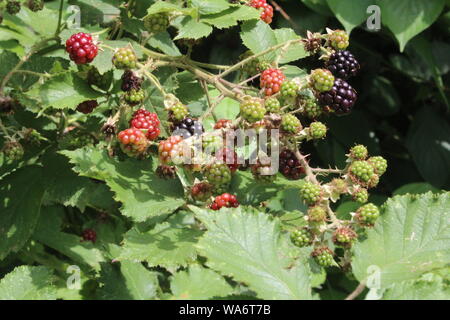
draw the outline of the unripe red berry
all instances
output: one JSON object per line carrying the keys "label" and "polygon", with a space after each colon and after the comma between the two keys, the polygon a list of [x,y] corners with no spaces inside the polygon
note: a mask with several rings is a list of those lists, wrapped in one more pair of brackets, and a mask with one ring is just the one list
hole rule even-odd
{"label": "unripe red berry", "polygon": [[71,36],[66,42],[66,50],[69,54],[71,60],[78,64],[84,64],[92,62],[98,53],[98,48],[96,44],[91,35],[86,33],[81,32]]}

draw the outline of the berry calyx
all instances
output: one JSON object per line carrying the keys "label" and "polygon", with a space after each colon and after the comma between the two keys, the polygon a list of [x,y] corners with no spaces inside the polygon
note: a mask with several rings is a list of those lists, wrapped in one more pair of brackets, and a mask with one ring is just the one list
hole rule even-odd
{"label": "berry calyx", "polygon": [[266,2],[266,0],[251,0],[250,5],[251,6],[257,9],[261,9],[261,14],[260,16],[261,20],[262,20],[268,24],[270,24],[272,21],[274,13],[273,11],[273,7]]}
{"label": "berry calyx", "polygon": [[371,164],[366,161],[357,160],[352,163],[349,169],[349,172],[352,178],[358,183],[367,184],[370,180],[374,174],[374,170]]}
{"label": "berry calyx", "polygon": [[322,246],[322,247],[315,248],[311,255],[318,264],[323,267],[329,267],[335,264],[333,257],[334,254],[333,251],[326,246]]}
{"label": "berry calyx", "polygon": [[197,201],[203,202],[209,199],[212,195],[212,187],[209,183],[205,182],[201,182],[194,184],[191,189],[191,197]]}
{"label": "berry calyx", "polygon": [[216,130],[223,129],[227,129],[232,127],[232,121],[230,120],[224,119],[220,119],[215,123],[214,128]]}
{"label": "berry calyx", "polygon": [[371,164],[373,166],[374,170],[375,173],[379,176],[383,175],[386,172],[387,168],[387,160],[380,156],[373,156],[375,157],[370,157],[367,162]]}
{"label": "berry calyx", "polygon": [[297,96],[299,88],[298,84],[294,81],[292,80],[288,80],[290,81],[284,81],[281,86],[281,96],[284,98],[294,98]]}
{"label": "berry calyx", "polygon": [[330,91],[323,92],[319,94],[319,100],[322,105],[327,106],[331,109],[337,114],[345,114],[349,113],[352,109],[357,99],[357,94],[355,90],[344,80],[340,79],[336,79]]}
{"label": "berry calyx", "polygon": [[308,209],[308,221],[315,223],[320,223],[325,221],[327,217],[327,213],[325,209],[321,206],[313,206]]}
{"label": "berry calyx", "polygon": [[91,229],[84,229],[82,233],[82,241],[90,241],[94,243],[95,243],[97,238],[97,234],[95,230]]}
{"label": "berry calyx", "polygon": [[337,51],[331,55],[325,65],[327,69],[331,71],[331,72],[335,77],[343,79],[347,79],[353,76],[356,76],[359,71],[360,67],[358,62],[353,55],[353,54],[348,51]]}
{"label": "berry calyx", "polygon": [[135,128],[130,128],[119,132],[117,137],[120,143],[120,147],[124,153],[131,157],[137,157],[141,155],[146,151],[148,144],[147,138],[146,138],[144,133],[140,130]]}
{"label": "berry calyx", "polygon": [[302,174],[304,174],[305,170],[301,165],[294,152],[290,150],[286,149],[280,153],[279,164],[279,170],[282,175],[291,180],[298,180]]}
{"label": "berry calyx", "polygon": [[354,201],[361,203],[366,203],[368,200],[369,195],[367,189],[363,188],[358,188],[352,195]]}
{"label": "berry calyx", "polygon": [[291,233],[290,238],[293,244],[298,247],[305,247],[311,244],[312,244],[312,240],[311,232],[306,228],[302,228],[296,230]]}
{"label": "berry calyx", "polygon": [[197,120],[195,120],[191,118],[185,118],[175,126],[173,133],[177,135],[181,136],[185,139],[186,139],[195,135],[197,136],[201,135],[204,131],[203,125]]}
{"label": "berry calyx", "polygon": [[372,203],[367,203],[369,204],[364,205],[357,210],[355,217],[358,222],[360,225],[370,227],[374,225],[380,214],[378,207]]}
{"label": "berry calyx", "polygon": [[354,241],[357,237],[356,233],[352,228],[348,227],[341,227],[337,229],[334,231],[332,238],[334,244],[347,248],[351,246]]}
{"label": "berry calyx", "polygon": [[348,186],[346,181],[342,179],[336,178],[332,180],[330,184],[333,193],[334,193],[338,195],[344,194],[348,192]]}
{"label": "berry calyx", "polygon": [[352,147],[349,154],[350,158],[354,160],[364,160],[366,159],[368,155],[368,151],[366,147],[362,145],[357,145],[353,147]]}
{"label": "berry calyx", "polygon": [[246,99],[241,103],[240,108],[241,116],[246,120],[251,123],[253,123],[259,121],[263,119],[266,112],[266,110],[264,106],[261,102],[261,101],[257,99],[253,99],[249,98],[250,99]]}
{"label": "berry calyx", "polygon": [[229,208],[237,208],[239,205],[239,203],[236,196],[228,193],[223,193],[222,195],[216,196],[213,202],[209,207],[213,210],[217,211],[224,207]]}
{"label": "berry calyx", "polygon": [[21,8],[21,4],[19,1],[13,0],[8,0],[6,5],[6,9],[9,14],[14,15],[15,15],[20,12]]}
{"label": "berry calyx", "polygon": [[270,96],[280,91],[282,85],[286,78],[282,71],[280,69],[270,68],[263,71],[260,78],[260,85],[263,90],[264,88],[264,92],[266,96]]}
{"label": "berry calyx", "polygon": [[98,48],[96,44],[91,35],[86,33],[81,32],[71,36],[66,42],[66,50],[69,54],[71,60],[78,64],[84,64],[92,62],[97,55],[98,52]]}
{"label": "berry calyx", "polygon": [[337,50],[345,50],[349,45],[349,36],[345,31],[341,30],[333,30],[328,36],[328,40],[331,47]]}
{"label": "berry calyx", "polygon": [[6,141],[1,151],[4,154],[5,160],[10,161],[17,161],[23,158],[24,154],[24,149],[20,143],[16,141],[8,141],[7,143]]}
{"label": "berry calyx", "polygon": [[281,105],[278,99],[273,97],[271,97],[265,100],[265,107],[267,112],[276,114],[280,112],[281,106]]}
{"label": "berry calyx", "polygon": [[308,130],[307,135],[308,133],[308,138],[313,139],[323,139],[326,135],[327,131],[327,127],[321,122],[312,122],[309,127]]}
{"label": "berry calyx", "polygon": [[373,174],[369,181],[367,186],[369,187],[367,188],[374,188],[378,185],[379,181],[379,175],[375,174]]}
{"label": "berry calyx", "polygon": [[123,47],[125,48],[120,48],[115,51],[113,58],[113,63],[116,68],[121,69],[134,69],[136,66],[137,62],[137,58],[135,53],[132,48],[128,47]]}
{"label": "berry calyx", "polygon": [[163,164],[168,164],[177,163],[179,159],[182,154],[182,149],[179,143],[184,139],[180,136],[172,136],[165,140],[160,142],[158,148],[160,162]]}
{"label": "berry calyx", "polygon": [[138,109],[134,114],[130,122],[130,126],[133,128],[139,129],[145,134],[147,139],[152,141],[157,139],[160,134],[160,121],[156,113],[153,113],[144,109]]}
{"label": "berry calyx", "polygon": [[319,92],[325,92],[331,90],[335,81],[334,77],[330,71],[326,69],[316,69],[312,71],[310,75],[311,83],[315,90]]}
{"label": "berry calyx", "polygon": [[141,89],[141,84],[142,86],[143,79],[140,77],[134,72],[130,70],[126,70],[122,76],[121,78],[122,82],[121,87],[122,91],[128,92],[128,91]]}
{"label": "berry calyx", "polygon": [[204,171],[204,175],[205,177],[208,181],[209,182],[215,186],[220,185],[226,185],[230,183],[231,179],[231,171],[227,165],[223,163],[216,163],[218,164],[213,164],[206,167]]}
{"label": "berry calyx", "polygon": [[83,102],[78,105],[76,110],[82,113],[86,114],[90,114],[98,105],[98,104],[96,100],[89,100]]}
{"label": "berry calyx", "polygon": [[294,134],[298,133],[302,128],[300,121],[295,115],[291,114],[286,114],[282,116],[281,124],[281,128],[284,132]]}
{"label": "berry calyx", "polygon": [[148,32],[155,33],[155,34],[164,31],[168,28],[170,22],[169,19],[168,15],[164,13],[156,13],[158,14],[154,14],[148,15],[143,19],[144,27]]}
{"label": "berry calyx", "polygon": [[132,105],[136,105],[144,101],[145,97],[145,93],[143,89],[131,89],[131,90],[124,93],[123,95],[124,99],[128,104]]}
{"label": "berry calyx", "polygon": [[187,117],[189,113],[188,109],[185,105],[180,102],[178,102],[170,108],[170,116],[176,121],[180,121]]}
{"label": "berry calyx", "polygon": [[313,183],[306,181],[305,181],[301,184],[300,189],[300,195],[305,202],[310,205],[313,205],[320,201],[322,196],[322,187]]}

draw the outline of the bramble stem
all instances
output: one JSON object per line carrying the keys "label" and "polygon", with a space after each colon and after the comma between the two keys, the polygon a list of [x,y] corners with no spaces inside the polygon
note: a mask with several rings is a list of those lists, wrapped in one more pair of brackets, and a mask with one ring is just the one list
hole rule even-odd
{"label": "bramble stem", "polygon": [[363,281],[356,287],[354,291],[345,298],[345,300],[353,300],[359,296],[364,290],[366,286],[366,283]]}

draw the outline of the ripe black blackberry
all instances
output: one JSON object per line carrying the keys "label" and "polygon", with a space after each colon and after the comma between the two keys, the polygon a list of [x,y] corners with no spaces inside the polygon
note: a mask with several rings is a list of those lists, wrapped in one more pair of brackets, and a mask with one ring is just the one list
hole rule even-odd
{"label": "ripe black blackberry", "polygon": [[332,54],[326,64],[326,68],[332,72],[335,77],[343,79],[347,79],[350,77],[354,76],[359,72],[360,66],[358,62],[355,58],[351,52],[346,50],[347,51],[338,51]]}
{"label": "ripe black blackberry", "polygon": [[0,95],[0,115],[3,115],[10,114],[13,112],[15,103],[14,99],[8,96],[4,96]]}
{"label": "ripe black blackberry", "polygon": [[121,78],[122,80],[121,90],[127,92],[133,90],[139,90],[141,87],[143,80],[143,79],[137,76],[134,72],[130,70],[126,70]]}
{"label": "ripe black blackberry", "polygon": [[300,179],[300,176],[304,173],[304,169],[301,165],[295,154],[290,150],[286,149],[280,153],[279,164],[279,169],[280,173],[284,175],[287,179],[296,180]]}
{"label": "ripe black blackberry", "polygon": [[336,112],[336,114],[345,114],[351,112],[352,108],[357,100],[357,94],[355,90],[344,80],[337,78],[334,83],[333,88],[329,91],[319,93],[319,100],[322,105],[327,106]]}
{"label": "ripe black blackberry", "polygon": [[200,135],[204,132],[204,128],[200,122],[191,118],[185,118],[174,127],[174,133],[177,135],[181,136],[185,139],[186,139],[194,135]]}

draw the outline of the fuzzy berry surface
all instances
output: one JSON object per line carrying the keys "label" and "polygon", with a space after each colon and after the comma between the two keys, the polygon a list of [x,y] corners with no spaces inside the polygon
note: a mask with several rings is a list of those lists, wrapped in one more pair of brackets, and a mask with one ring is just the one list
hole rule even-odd
{"label": "fuzzy berry surface", "polygon": [[20,143],[16,141],[11,141],[5,143],[2,149],[2,153],[3,153],[6,160],[11,161],[17,161],[23,158],[24,154],[24,149]]}
{"label": "fuzzy berry surface", "polygon": [[251,123],[253,123],[262,120],[266,112],[266,110],[263,104],[257,99],[247,99],[241,103],[240,108],[241,116],[246,120]]}
{"label": "fuzzy berry surface", "polygon": [[98,48],[91,35],[86,33],[81,32],[71,36],[66,42],[66,50],[69,54],[71,60],[78,64],[86,64],[92,62],[98,54]]}
{"label": "fuzzy berry surface", "polygon": [[201,182],[194,184],[191,189],[191,194],[192,198],[198,201],[203,202],[209,199],[212,195],[212,187],[209,183],[205,182]]}
{"label": "fuzzy berry surface", "polygon": [[328,91],[332,89],[335,81],[335,79],[333,75],[329,70],[325,69],[316,69],[311,72],[310,77],[312,85],[317,92],[324,92]]}
{"label": "fuzzy berry surface", "polygon": [[238,156],[236,152],[233,149],[225,147],[216,152],[216,159],[226,164],[229,168],[231,172],[232,173],[236,172],[239,167],[238,160]]}
{"label": "fuzzy berry surface", "polygon": [[356,59],[350,51],[337,51],[331,55],[329,59],[326,64],[326,68],[331,71],[334,76],[338,78],[345,79],[352,77],[357,75],[360,69],[360,65]]}
{"label": "fuzzy berry surface", "polygon": [[228,164],[220,163],[215,163],[205,168],[204,173],[205,178],[212,184],[216,186],[219,185],[224,185],[230,183],[231,179],[231,171],[227,165]]}
{"label": "fuzzy berry surface", "polygon": [[284,81],[281,86],[281,96],[284,98],[294,98],[297,96],[299,87],[297,83],[296,82],[292,80],[287,80],[289,81]]}
{"label": "fuzzy berry surface", "polygon": [[325,246],[321,247],[315,248],[311,255],[318,264],[323,267],[329,267],[335,264],[333,257],[334,254],[332,250]]}
{"label": "fuzzy berry surface", "polygon": [[210,206],[209,205],[210,209],[217,211],[224,207],[229,208],[237,208],[239,205],[239,203],[236,196],[228,193],[224,193],[220,195],[215,197],[213,203],[212,202]]}
{"label": "fuzzy berry surface", "polygon": [[284,81],[285,81],[286,77],[280,69],[270,68],[263,71],[260,78],[260,87],[263,89],[266,96],[270,96],[274,94],[279,92]]}
{"label": "fuzzy berry surface", "polygon": [[318,223],[323,222],[325,221],[327,217],[327,213],[325,209],[321,206],[313,206],[308,209],[308,219],[310,222],[314,222]]}
{"label": "fuzzy berry surface", "polygon": [[356,160],[364,160],[366,159],[368,155],[368,151],[366,147],[363,145],[356,145],[350,149],[350,151],[349,155],[351,159]]}
{"label": "fuzzy berry surface", "polygon": [[251,6],[257,9],[262,9],[261,12],[260,18],[269,25],[272,21],[274,15],[273,8],[272,6],[268,4],[266,0],[251,0],[250,5]]}
{"label": "fuzzy berry surface", "polygon": [[137,60],[136,54],[134,52],[130,47],[123,47],[125,48],[120,48],[115,51],[113,58],[113,63],[116,68],[121,69],[132,69],[136,68]]}
{"label": "fuzzy berry surface", "polygon": [[373,167],[376,174],[380,176],[384,174],[386,172],[387,168],[387,160],[380,156],[369,157],[368,161]]}
{"label": "fuzzy berry surface", "polygon": [[351,87],[349,83],[342,79],[336,79],[332,88],[328,91],[320,93],[319,98],[320,103],[327,106],[333,110],[337,114],[345,114],[350,113],[357,99],[357,94],[355,90]]}
{"label": "fuzzy berry surface", "polygon": [[336,30],[329,34],[328,36],[328,40],[331,47],[337,50],[345,50],[349,45],[349,36],[345,31],[341,30]]}
{"label": "fuzzy berry surface", "polygon": [[302,100],[301,105],[302,103],[303,109],[302,114],[308,118],[312,119],[316,119],[322,115],[323,114],[323,110],[322,108],[316,99],[311,98],[309,99]]}
{"label": "fuzzy berry surface", "polygon": [[145,93],[143,89],[131,89],[131,90],[124,93],[123,96],[126,102],[131,105],[136,105],[144,101],[145,97]]}
{"label": "fuzzy berry surface", "polygon": [[352,228],[348,227],[341,227],[337,229],[336,229],[334,233],[333,234],[332,239],[334,243],[335,244],[339,246],[346,247],[350,247],[351,245],[357,237],[356,233]]}
{"label": "fuzzy berry surface", "polygon": [[277,98],[273,97],[271,97],[265,100],[265,107],[267,112],[276,114],[280,112],[281,106],[280,102]]}
{"label": "fuzzy berry surface", "polygon": [[188,109],[185,105],[180,102],[178,103],[177,103],[170,108],[171,117],[176,121],[181,121],[188,116],[189,113]]}
{"label": "fuzzy berry surface", "polygon": [[312,242],[312,237],[310,231],[306,228],[303,228],[295,230],[290,234],[290,238],[293,244],[298,247],[305,247],[311,244]]}
{"label": "fuzzy berry surface", "polygon": [[368,203],[357,210],[355,217],[356,219],[361,225],[366,226],[373,226],[380,214],[378,207],[372,203]]}
{"label": "fuzzy berry surface", "polygon": [[170,164],[180,156],[182,150],[180,150],[179,146],[180,142],[184,139],[180,136],[172,136],[165,140],[160,142],[158,148],[160,162],[163,164]]}
{"label": "fuzzy berry surface", "polygon": [[97,234],[95,230],[91,229],[84,229],[82,233],[82,241],[89,241],[95,243],[97,238]]}
{"label": "fuzzy berry surface", "polygon": [[298,180],[305,172],[304,168],[301,165],[294,152],[288,149],[284,149],[280,154],[279,161],[279,170],[282,175],[291,180]]}
{"label": "fuzzy berry surface", "polygon": [[6,10],[9,14],[14,15],[15,15],[20,12],[21,8],[21,3],[18,1],[12,0],[8,0],[6,6]]}
{"label": "fuzzy berry surface", "polygon": [[97,101],[95,100],[89,100],[83,102],[78,105],[76,110],[80,112],[85,114],[89,114],[93,112],[93,111],[98,105]]}
{"label": "fuzzy berry surface", "polygon": [[155,33],[159,33],[164,31],[168,28],[170,21],[169,23],[169,18],[167,14],[163,13],[159,13],[155,14],[152,14],[145,17],[143,21],[144,23],[144,27],[148,32]]}
{"label": "fuzzy berry surface", "polygon": [[131,157],[136,157],[144,153],[147,147],[148,142],[146,137],[144,133],[140,130],[135,128],[130,128],[119,132],[118,137],[120,144],[121,148],[124,153]]}
{"label": "fuzzy berry surface", "polygon": [[359,188],[354,192],[352,196],[354,201],[361,203],[366,203],[368,200],[369,195],[367,189],[363,188]]}
{"label": "fuzzy berry surface", "polygon": [[350,174],[358,181],[365,183],[368,183],[374,174],[374,170],[371,164],[366,161],[358,160],[352,163],[349,169]]}
{"label": "fuzzy berry surface", "polygon": [[189,138],[195,135],[197,136],[201,135],[204,131],[203,125],[197,120],[190,118],[185,118],[174,127],[174,129],[173,133],[177,135],[181,136],[185,139]]}
{"label": "fuzzy berry surface", "polygon": [[281,124],[281,128],[284,132],[292,134],[298,133],[302,128],[300,121],[295,115],[291,114],[286,114],[282,116]]}
{"label": "fuzzy berry surface", "polygon": [[315,184],[307,181],[305,181],[301,184],[300,189],[300,195],[307,204],[312,205],[313,205],[320,201],[322,196],[322,190],[321,186]]}
{"label": "fuzzy berry surface", "polygon": [[140,90],[143,80],[142,78],[136,75],[136,73],[130,70],[126,70],[122,76],[121,78],[122,82],[121,87],[122,91],[128,92],[132,90]]}
{"label": "fuzzy berry surface", "polygon": [[148,140],[154,141],[159,137],[160,133],[160,121],[157,114],[151,112],[144,109],[138,109],[134,114],[130,122],[130,126],[133,128],[139,129],[144,132]]}
{"label": "fuzzy berry surface", "polygon": [[308,134],[309,138],[314,139],[322,139],[326,136],[327,132],[327,128],[326,125],[321,122],[312,122],[310,125],[308,132]]}
{"label": "fuzzy berry surface", "polygon": [[231,128],[232,126],[232,121],[227,119],[220,119],[214,124],[214,128],[215,130]]}

